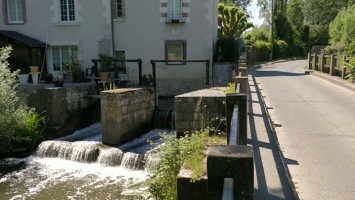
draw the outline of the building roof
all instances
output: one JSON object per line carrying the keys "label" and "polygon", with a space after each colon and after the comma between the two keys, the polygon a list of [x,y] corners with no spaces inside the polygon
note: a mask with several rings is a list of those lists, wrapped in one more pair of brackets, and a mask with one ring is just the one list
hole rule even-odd
{"label": "building roof", "polygon": [[31,37],[27,36],[15,31],[0,30],[0,36],[5,36],[9,38],[17,41],[24,44],[25,45],[29,47],[46,47],[46,44],[38,40]]}

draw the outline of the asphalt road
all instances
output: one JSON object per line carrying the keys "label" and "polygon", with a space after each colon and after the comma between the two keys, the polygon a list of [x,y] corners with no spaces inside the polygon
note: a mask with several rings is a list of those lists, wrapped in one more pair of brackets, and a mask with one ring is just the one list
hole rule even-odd
{"label": "asphalt road", "polygon": [[272,120],[274,122],[276,132],[284,157],[284,161],[290,173],[300,199],[310,200],[341,199],[355,199],[355,93],[349,91],[331,83],[313,76],[305,74],[302,70],[306,64],[306,60],[301,60],[274,64],[257,69],[252,73],[263,96]]}

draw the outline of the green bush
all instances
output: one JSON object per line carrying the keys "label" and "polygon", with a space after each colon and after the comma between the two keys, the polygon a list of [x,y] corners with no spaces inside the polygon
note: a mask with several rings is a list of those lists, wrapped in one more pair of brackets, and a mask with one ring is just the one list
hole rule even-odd
{"label": "green bush", "polygon": [[270,42],[260,41],[262,40],[257,40],[251,47],[251,48],[255,48],[259,50],[262,50],[267,52],[271,52],[271,44]]}
{"label": "green bush", "polygon": [[355,13],[355,5],[352,6],[347,8],[340,12],[335,19],[331,22],[329,30],[329,34],[331,38],[329,42],[330,42],[331,46],[331,51],[339,53],[345,53],[349,55],[355,55],[355,17],[354,19]]}
{"label": "green bush", "polygon": [[289,55],[288,50],[288,45],[285,41],[281,40],[275,40],[274,43],[273,47],[274,49],[274,53],[273,57],[276,58],[283,58],[288,56]]}
{"label": "green bush", "polygon": [[239,51],[236,40],[232,38],[219,38],[216,43],[216,47],[214,55],[214,62],[237,62],[239,57]]}
{"label": "green bush", "polygon": [[151,173],[151,177],[148,181],[149,192],[152,197],[157,200],[164,199],[174,200],[177,199],[177,176],[182,167],[193,171],[192,177],[193,181],[207,173],[206,165],[202,163],[206,156],[204,153],[208,146],[208,144],[225,144],[225,140],[221,139],[218,135],[210,136],[214,129],[211,131],[207,130],[193,133],[184,137],[177,139],[171,135],[162,134],[162,139],[165,143],[157,149],[159,155],[162,159],[160,168]]}
{"label": "green bush", "polygon": [[5,47],[0,49],[0,154],[9,152],[17,148],[26,148],[27,150],[31,150],[35,148],[43,138],[44,128],[44,119],[34,112],[34,110],[22,105],[16,94],[17,82],[15,78],[18,72],[19,71],[11,72],[9,68],[7,60],[11,51],[11,47]]}
{"label": "green bush", "polygon": [[350,58],[349,63],[344,63],[343,69],[344,68],[346,68],[346,74],[345,78],[347,78],[349,82],[354,82],[355,80],[355,58]]}

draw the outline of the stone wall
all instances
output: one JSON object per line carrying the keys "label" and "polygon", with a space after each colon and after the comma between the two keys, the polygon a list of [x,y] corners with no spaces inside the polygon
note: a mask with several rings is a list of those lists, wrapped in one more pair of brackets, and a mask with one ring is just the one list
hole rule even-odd
{"label": "stone wall", "polygon": [[222,88],[213,88],[209,89],[205,89],[192,92],[181,95],[176,96],[174,100],[175,114],[175,124],[177,135],[178,137],[183,136],[185,131],[192,131],[201,130],[201,128],[213,125],[213,119],[225,117],[225,100],[226,94],[220,90]]}
{"label": "stone wall", "polygon": [[157,79],[156,86],[157,84],[157,94],[160,95],[168,95],[173,96],[189,92],[206,88],[206,79],[205,77],[202,77],[198,78],[183,78],[161,79]]}
{"label": "stone wall", "polygon": [[133,139],[150,130],[153,128],[154,112],[155,108],[154,101],[154,90],[151,88],[131,88],[129,89],[120,89],[105,91],[101,92],[101,112],[102,134],[102,143],[109,145],[116,146]]}
{"label": "stone wall", "polygon": [[29,85],[20,85],[18,89],[18,93],[20,100],[30,107],[34,107],[37,113],[44,115],[46,117],[47,129],[47,137],[57,137],[73,133],[76,130],[87,126],[99,120],[99,116],[100,114],[98,108],[99,105],[97,99],[93,99],[90,95],[96,93],[93,84],[89,83],[73,84],[69,83],[65,83],[64,87],[55,87],[51,84],[38,84],[37,86]]}

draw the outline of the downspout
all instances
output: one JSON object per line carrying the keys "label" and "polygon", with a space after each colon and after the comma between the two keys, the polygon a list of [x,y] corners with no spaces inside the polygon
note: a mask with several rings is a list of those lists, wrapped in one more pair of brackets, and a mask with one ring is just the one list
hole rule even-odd
{"label": "downspout", "polygon": [[112,44],[112,56],[115,60],[115,45],[114,30],[114,26],[113,11],[113,1],[115,0],[110,0],[110,6],[111,10],[110,8],[111,12],[110,11],[111,15],[111,28]]}

